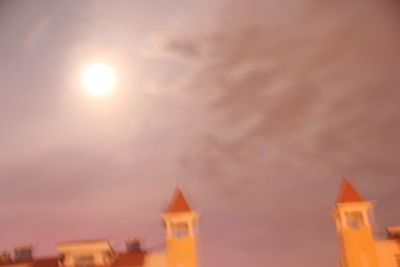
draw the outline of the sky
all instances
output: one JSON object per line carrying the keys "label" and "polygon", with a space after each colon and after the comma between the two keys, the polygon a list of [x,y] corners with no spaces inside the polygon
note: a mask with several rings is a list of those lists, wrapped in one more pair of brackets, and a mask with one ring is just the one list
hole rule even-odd
{"label": "sky", "polygon": [[[399,224],[400,152],[400,74],[400,2],[391,0],[342,0],[329,2],[316,0],[242,0],[100,1],[1,0],[0,8],[0,250],[11,250],[14,245],[33,243],[37,255],[56,255],[55,243],[70,240],[106,238],[118,249],[123,249],[125,239],[138,235],[143,241],[143,246],[150,249],[165,241],[160,214],[167,205],[177,184],[182,188],[192,206],[200,213],[199,244],[201,266],[213,267],[220,266],[337,266],[338,251],[335,226],[330,214],[342,179],[346,176],[365,198],[376,203],[376,231],[384,231],[385,226]],[[113,66],[117,75],[117,86],[111,96],[100,98],[88,96],[79,78],[86,66],[98,60]]]}

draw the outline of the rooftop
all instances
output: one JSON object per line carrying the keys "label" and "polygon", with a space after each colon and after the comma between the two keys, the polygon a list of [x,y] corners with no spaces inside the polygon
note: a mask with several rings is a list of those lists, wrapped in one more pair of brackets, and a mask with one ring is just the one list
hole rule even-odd
{"label": "rooftop", "polygon": [[361,196],[350,183],[348,180],[344,179],[343,179],[338,196],[336,203],[349,203],[360,202],[364,202],[364,200]]}

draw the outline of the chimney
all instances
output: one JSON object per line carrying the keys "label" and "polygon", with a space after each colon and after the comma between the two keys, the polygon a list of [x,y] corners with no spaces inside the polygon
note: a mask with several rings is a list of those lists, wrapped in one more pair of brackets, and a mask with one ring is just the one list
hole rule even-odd
{"label": "chimney", "polygon": [[0,254],[0,264],[9,263],[11,263],[12,262],[10,254],[8,251],[1,251]]}
{"label": "chimney", "polygon": [[129,252],[139,252],[143,251],[141,249],[140,240],[137,238],[132,238],[126,241],[126,250]]}
{"label": "chimney", "polygon": [[20,246],[14,247],[14,259],[16,262],[27,261],[32,261],[33,259],[33,249],[32,245],[24,245]]}

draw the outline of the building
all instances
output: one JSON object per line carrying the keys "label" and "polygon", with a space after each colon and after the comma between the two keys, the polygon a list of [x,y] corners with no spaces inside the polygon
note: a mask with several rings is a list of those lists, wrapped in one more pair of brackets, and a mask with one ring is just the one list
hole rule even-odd
{"label": "building", "polygon": [[340,257],[339,262],[341,267],[400,267],[400,227],[387,227],[385,236],[379,235],[375,232],[373,221],[373,217],[374,206],[372,202],[363,199],[361,196],[347,180],[343,180],[333,213],[333,217],[336,223],[336,227],[340,246]]}
{"label": "building", "polygon": [[198,218],[198,214],[190,208],[181,190],[178,187],[168,208],[162,215],[166,230],[166,251],[161,253],[154,253],[142,249],[139,240],[135,239],[128,240],[126,243],[126,251],[120,253],[115,251],[107,240],[97,240],[66,242],[57,243],[58,256],[50,258],[34,258],[32,254],[32,246],[26,246],[16,247],[13,259],[9,252],[0,253],[0,266],[3,267],[197,267],[197,252],[196,241],[197,237],[196,230]]}

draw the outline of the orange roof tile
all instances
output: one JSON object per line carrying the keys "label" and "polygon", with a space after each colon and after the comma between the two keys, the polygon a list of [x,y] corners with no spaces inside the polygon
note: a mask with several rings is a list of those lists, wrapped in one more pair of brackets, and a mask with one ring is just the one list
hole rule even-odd
{"label": "orange roof tile", "polygon": [[360,202],[364,202],[364,200],[360,195],[349,182],[345,179],[343,179],[341,186],[336,203],[343,203]]}
{"label": "orange roof tile", "polygon": [[33,267],[57,267],[59,266],[58,262],[58,258],[56,257],[52,258],[45,258],[39,259],[34,261]]}
{"label": "orange roof tile", "polygon": [[190,212],[191,210],[191,209],[186,200],[182,192],[178,187],[175,192],[174,196],[167,210],[167,213]]}
{"label": "orange roof tile", "polygon": [[54,257],[50,258],[44,258],[27,260],[19,261],[4,262],[0,262],[0,266],[7,265],[12,266],[16,265],[15,266],[22,264],[20,263],[28,264],[32,267],[59,267],[58,260],[59,262],[59,258],[57,257]]}

